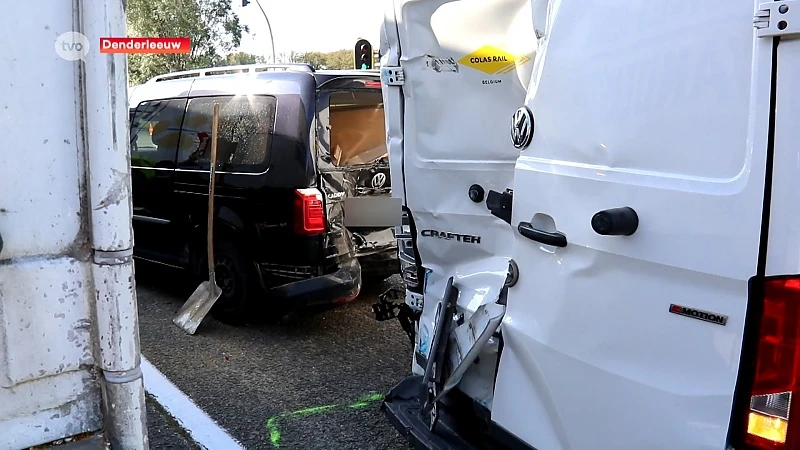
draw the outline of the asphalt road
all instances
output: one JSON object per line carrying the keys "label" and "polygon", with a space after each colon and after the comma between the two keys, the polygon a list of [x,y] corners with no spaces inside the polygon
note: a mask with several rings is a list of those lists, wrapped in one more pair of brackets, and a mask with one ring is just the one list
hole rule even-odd
{"label": "asphalt road", "polygon": [[[137,262],[136,270],[141,343],[144,356],[208,414],[248,449],[410,449],[406,443],[387,421],[379,409],[380,397],[409,372],[411,348],[409,340],[396,321],[376,322],[370,307],[380,292],[399,281],[395,277],[373,286],[367,286],[356,301],[329,310],[309,313],[283,324],[231,327],[208,318],[194,336],[188,336],[171,323],[172,316],[195,288],[169,269]],[[148,407],[151,448],[194,449],[174,422],[154,401],[148,400]]]}

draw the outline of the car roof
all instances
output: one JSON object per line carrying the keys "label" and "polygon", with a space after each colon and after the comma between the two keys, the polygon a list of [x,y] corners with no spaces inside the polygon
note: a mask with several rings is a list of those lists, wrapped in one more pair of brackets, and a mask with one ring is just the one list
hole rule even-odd
{"label": "car roof", "polygon": [[279,95],[284,94],[300,94],[305,89],[313,89],[337,78],[367,78],[379,79],[379,70],[323,70],[315,71],[305,64],[275,65],[254,64],[250,65],[219,67],[171,73],[154,77],[142,84],[129,87],[128,92],[129,105],[133,107],[143,101],[168,98],[185,98],[192,96],[228,95],[232,94],[245,95],[254,95],[268,92]]}
{"label": "car roof", "polygon": [[317,80],[317,84],[320,85],[332,79],[339,77],[367,77],[379,79],[381,73],[377,70],[357,70],[352,69],[348,70],[319,70],[314,72],[314,75]]}

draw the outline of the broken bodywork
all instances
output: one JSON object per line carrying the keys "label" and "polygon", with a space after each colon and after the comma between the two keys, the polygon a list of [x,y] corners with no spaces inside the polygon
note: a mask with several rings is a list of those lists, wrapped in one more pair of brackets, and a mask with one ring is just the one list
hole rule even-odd
{"label": "broken bodywork", "polygon": [[[413,377],[403,382],[388,396],[385,405],[398,428],[429,447],[460,446],[441,407],[455,396],[454,388],[468,396],[470,408],[490,411],[493,399],[493,382],[502,343],[498,330],[505,313],[506,288],[515,278],[509,274],[513,231],[508,224],[510,208],[505,207],[513,181],[514,165],[519,152],[508,151],[508,119],[524,98],[538,39],[530,20],[531,4],[523,0],[484,2],[477,6],[471,3],[398,0],[387,10],[382,39],[382,79],[387,110],[388,143],[396,194],[404,200],[406,227],[398,236],[406,293],[395,293],[393,297],[405,297],[405,302],[395,302],[387,295],[373,307],[379,319],[400,318],[415,346],[412,364]],[[438,443],[419,428],[438,429],[437,435],[453,438]]]}
{"label": "broken bodywork", "polygon": [[385,139],[384,110],[379,83],[374,78],[354,75],[335,78],[321,84],[318,92],[317,119],[317,161],[322,189],[326,196],[327,213],[332,227],[339,227],[340,235],[350,237],[341,241],[340,249],[342,253],[352,251],[360,260],[363,279],[384,278],[398,271],[397,242],[390,224],[397,223],[398,199],[392,197],[388,158]]}

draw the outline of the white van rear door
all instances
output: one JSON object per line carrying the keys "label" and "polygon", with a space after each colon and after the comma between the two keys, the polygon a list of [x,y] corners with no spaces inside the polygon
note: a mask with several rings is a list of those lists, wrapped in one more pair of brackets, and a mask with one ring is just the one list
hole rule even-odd
{"label": "white van rear door", "polygon": [[[538,53],[526,104],[534,117],[532,142],[522,152],[516,166],[512,224],[515,231],[513,258],[519,266],[519,281],[509,291],[502,333],[504,342],[492,411],[493,420],[535,449],[725,449],[740,355],[749,279],[756,274],[764,192],[769,109],[771,41],[754,39],[752,0],[652,1],[552,1],[543,46]],[[593,216],[602,211],[617,215],[614,230],[629,232],[619,221],[637,215],[639,224],[632,235],[602,235],[593,229]],[[599,218],[594,225],[601,233],[610,223]]]}
{"label": "white van rear door", "polygon": [[[403,186],[406,204],[414,221],[421,263],[429,271],[418,343],[424,354],[434,332],[432,312],[442,298],[448,278],[453,276],[460,291],[458,305],[469,323],[469,315],[482,305],[497,300],[508,270],[513,232],[509,225],[491,214],[484,203],[489,190],[501,192],[512,187],[514,162],[520,153],[505,145],[508,141],[507,119],[524,98],[537,40],[532,26],[529,0],[495,0],[479,2],[465,2],[441,0],[395,0],[393,17],[387,15],[387,22],[384,34],[389,53],[384,60],[390,64],[395,54],[400,51],[399,67],[382,66],[382,77],[386,88],[387,130],[394,186]],[[402,136],[397,136],[396,106],[391,103],[394,92],[402,92]],[[485,195],[476,201],[470,199],[469,192],[472,185],[479,186]],[[394,184],[399,160],[402,165],[403,183]],[[402,86],[391,73],[402,73]],[[397,154],[398,147],[402,148],[402,160]]]}

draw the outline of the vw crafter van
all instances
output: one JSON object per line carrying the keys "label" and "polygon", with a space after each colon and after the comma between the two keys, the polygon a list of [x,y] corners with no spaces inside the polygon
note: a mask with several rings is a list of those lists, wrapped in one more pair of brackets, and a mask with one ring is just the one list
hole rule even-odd
{"label": "vw crafter van", "polygon": [[400,304],[387,299],[375,306],[380,318],[403,317],[413,339],[412,375],[391,390],[383,406],[395,426],[420,448],[522,448],[543,450],[800,449],[800,135],[800,1],[703,0],[690,2],[538,0],[451,1],[395,0],[388,7],[383,29],[382,72],[393,194],[402,197],[408,224],[401,246],[407,289]]}

